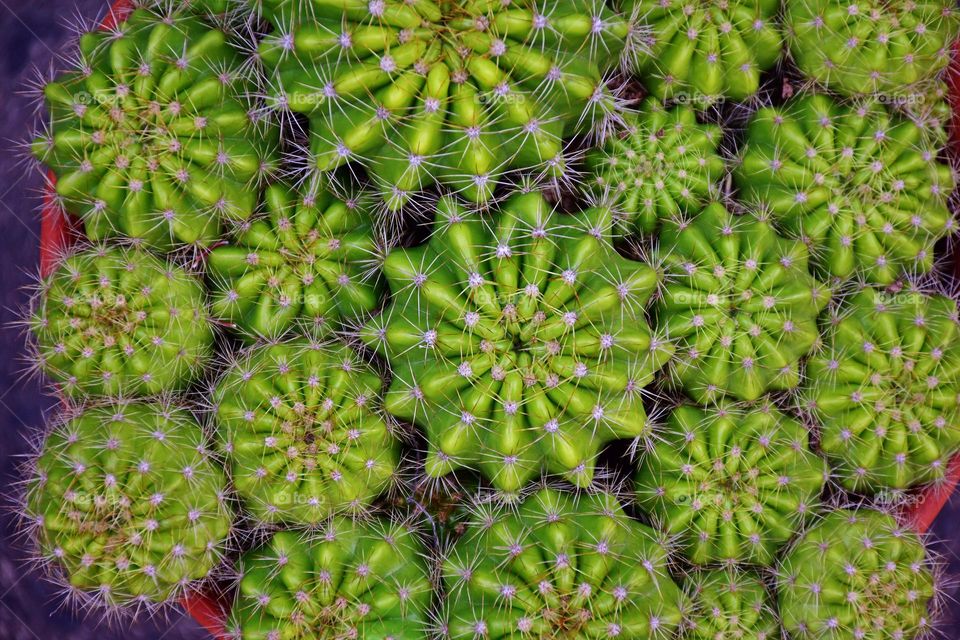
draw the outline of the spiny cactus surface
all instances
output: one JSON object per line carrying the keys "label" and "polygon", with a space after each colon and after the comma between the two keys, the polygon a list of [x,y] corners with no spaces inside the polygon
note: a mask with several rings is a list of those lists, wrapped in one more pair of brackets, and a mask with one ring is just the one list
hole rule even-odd
{"label": "spiny cactus surface", "polygon": [[722,569],[696,572],[687,582],[687,589],[691,603],[689,611],[685,613],[681,637],[685,640],[777,640],[782,637],[773,601],[759,574],[729,567]]}
{"label": "spiny cactus surface", "polygon": [[753,408],[730,407],[703,409],[684,404],[673,410],[660,437],[642,457],[635,484],[638,506],[651,513],[664,533],[677,537],[679,550],[693,563],[738,562],[766,565],[773,561],[779,548],[788,541],[816,509],[828,472],[825,462],[810,450],[807,430],[802,424],[768,404]]}
{"label": "spiny cactus surface", "polygon": [[757,112],[749,124],[741,162],[734,173],[742,198],[770,213],[786,231],[808,243],[818,272],[843,279],[855,277],[868,283],[889,284],[905,273],[922,273],[932,269],[935,242],[957,229],[946,203],[956,183],[950,166],[937,161],[938,141],[908,119],[897,116],[881,103],[869,102],[845,106],[824,95],[810,95],[794,99],[781,107],[767,107]]}
{"label": "spiny cactus surface", "polygon": [[202,284],[182,268],[139,249],[90,247],[65,257],[53,274],[42,282],[29,322],[34,338],[39,367],[71,396],[143,396],[184,389],[199,376],[212,353],[214,336],[208,313]]}
{"label": "spiny cactus surface", "polygon": [[665,274],[665,285],[656,306],[658,331],[677,343],[677,356],[670,366],[672,381],[697,401],[710,401],[726,395],[743,400],[755,400],[768,391],[792,389],[800,383],[799,362],[817,342],[816,316],[829,300],[831,291],[808,273],[808,249],[801,243],[781,237],[769,223],[749,215],[736,217],[714,202],[690,221],[666,221],[660,238],[659,259]]}
{"label": "spiny cactus surface", "polygon": [[378,411],[382,380],[352,349],[339,343],[325,344],[301,337],[285,342],[259,347],[240,357],[219,382],[213,395],[218,433],[238,495],[257,518],[269,522],[316,524],[337,512],[362,510],[390,483],[399,461],[399,446]]}
{"label": "spiny cactus surface", "polygon": [[212,293],[212,312],[218,319],[232,323],[247,340],[257,337],[277,338],[298,325],[310,329],[336,327],[337,321],[358,318],[373,311],[381,299],[381,286],[372,267],[379,252],[379,242],[364,198],[342,200],[326,191],[301,193],[280,184],[266,188],[266,215],[246,222],[226,245],[215,247],[208,256],[207,264]]}
{"label": "spiny cactus surface", "polygon": [[811,358],[807,366],[807,381],[802,400],[821,425],[821,449],[826,453],[844,485],[853,490],[870,492],[885,489],[898,489],[945,477],[949,459],[960,447],[960,331],[956,302],[944,296],[930,296],[908,288],[896,294],[867,288],[839,306],[826,323],[823,347]]}
{"label": "spiny cactus surface", "polygon": [[605,233],[610,223],[609,210],[595,209],[572,217],[555,213],[538,192],[514,195],[490,216],[469,212],[448,197],[439,201],[434,231],[427,245],[391,252],[383,267],[393,295],[387,310],[364,327],[360,337],[390,360],[394,376],[384,405],[391,414],[424,427],[429,443],[426,473],[439,477],[462,466],[478,470],[500,490],[514,493],[544,469],[582,486],[594,477],[595,459],[602,446],[617,438],[635,438],[648,431],[640,393],[672,353],[671,346],[652,337],[642,310],[657,280],[652,268],[617,255]]}
{"label": "spiny cactus surface", "polygon": [[226,476],[208,453],[202,428],[187,411],[164,403],[110,404],[87,410],[55,427],[33,464],[34,470],[27,484],[26,518],[37,538],[40,560],[62,575],[76,595],[90,602],[111,607],[152,605],[178,598],[193,582],[203,579],[221,562],[234,517],[226,496]]}
{"label": "spiny cactus surface", "polygon": [[667,552],[651,529],[629,518],[611,494],[574,495],[551,489],[540,489],[513,510],[498,511],[488,505],[479,510],[465,536],[444,554],[441,569],[446,601],[441,608],[441,637],[457,640],[483,638],[557,640],[623,638],[642,639],[670,637],[680,625],[683,595],[666,570]]}
{"label": "spiny cactus surface", "polygon": [[172,8],[169,12],[137,9],[114,30],[83,34],[74,69],[45,86],[44,94],[50,115],[49,129],[33,143],[34,154],[56,174],[56,191],[69,211],[83,218],[87,235],[94,241],[122,235],[164,251],[182,244],[205,247],[218,238],[222,220],[243,220],[256,208],[261,183],[277,162],[277,134],[275,128],[259,121],[245,96],[255,88],[244,69],[243,56],[227,42],[226,34]]}
{"label": "spiny cactus surface", "polygon": [[321,640],[361,639],[428,640],[429,608],[433,595],[425,550],[416,533],[401,524],[377,519],[365,522],[337,518],[315,533],[279,531],[262,547],[244,554],[239,563],[240,580],[238,592],[227,625],[231,637],[246,640]]}

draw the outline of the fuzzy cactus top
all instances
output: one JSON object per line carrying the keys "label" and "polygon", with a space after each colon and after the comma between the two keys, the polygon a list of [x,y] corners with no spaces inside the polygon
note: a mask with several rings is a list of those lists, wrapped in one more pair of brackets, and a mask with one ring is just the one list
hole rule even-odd
{"label": "fuzzy cactus top", "polygon": [[26,516],[37,537],[40,559],[65,579],[81,600],[93,605],[142,607],[176,600],[195,581],[205,578],[225,553],[234,515],[227,500],[226,476],[208,452],[203,431],[189,412],[160,403],[110,404],[88,410],[62,422],[53,430],[33,463],[33,471],[27,483]]}
{"label": "fuzzy cactus top", "polygon": [[780,640],[781,632],[772,598],[768,593],[760,575],[728,566],[727,568],[694,572],[685,585],[691,601],[691,606],[684,616],[683,630],[680,637],[686,640]]}
{"label": "fuzzy cactus top", "polygon": [[140,249],[87,247],[65,257],[51,276],[42,282],[29,323],[35,339],[35,349],[39,367],[70,396],[143,396],[184,389],[198,377],[212,354],[214,336],[207,309],[202,284],[182,268]]}
{"label": "fuzzy cactus top", "polygon": [[[311,115],[311,164],[322,173],[354,161],[366,167],[390,209],[399,209],[417,192],[438,181],[472,202],[488,201],[505,170],[512,168],[535,169],[552,174],[563,171],[563,138],[577,130],[586,130],[609,115],[616,105],[603,81],[604,71],[618,64],[630,28],[626,19],[614,13],[600,0],[562,0],[545,8],[530,0],[509,3],[462,0],[403,2],[399,0],[327,0],[305,3],[295,0],[272,1],[275,29],[260,46],[260,56],[270,74],[275,105]],[[311,19],[299,18],[298,4],[310,5],[302,9]]]}
{"label": "fuzzy cactus top", "polygon": [[665,284],[656,306],[657,328],[667,338],[676,341],[677,357],[671,364],[671,381],[699,402],[730,396],[742,400],[755,400],[768,391],[795,388],[800,381],[799,363],[817,341],[816,317],[830,299],[830,291],[808,273],[808,249],[801,243],[781,237],[768,222],[749,216],[734,216],[714,202],[691,220],[666,221],[660,238],[659,259],[665,274]]}
{"label": "fuzzy cactus top", "polygon": [[391,252],[383,267],[393,295],[389,307],[361,330],[362,339],[390,359],[394,376],[385,402],[388,412],[425,428],[429,445],[425,471],[437,477],[464,466],[479,471],[499,489],[514,493],[543,470],[560,474],[578,485],[590,484],[600,447],[613,439],[639,437],[647,428],[640,392],[672,353],[671,346],[652,337],[643,315],[644,305],[657,281],[652,268],[617,255],[606,234],[610,221],[609,211],[597,209],[569,217],[554,212],[538,192],[515,194],[490,216],[468,211],[449,198],[440,201],[433,233],[427,245]]}
{"label": "fuzzy cactus top", "polygon": [[75,69],[46,86],[44,93],[51,118],[49,128],[34,144],[34,154],[56,174],[56,189],[67,209],[83,218],[87,235],[94,240],[123,235],[164,251],[182,244],[205,247],[217,239],[223,219],[242,220],[251,215],[257,205],[260,184],[277,162],[277,132],[257,119],[244,95],[253,91],[253,81],[244,74],[242,54],[228,43],[226,34],[180,12],[138,9],[112,31],[97,31],[82,35]]}
{"label": "fuzzy cactus top", "polygon": [[624,638],[642,640],[669,637],[679,628],[684,597],[667,572],[665,548],[649,528],[629,518],[611,494],[574,494],[543,488],[525,499],[521,506],[501,510],[484,505],[473,517],[465,535],[443,555],[441,572],[446,598],[441,610],[441,637],[453,640],[472,640],[478,638],[557,640]]}
{"label": "fuzzy cactus top", "polygon": [[956,301],[943,296],[929,296],[912,288],[893,293],[867,288],[839,306],[825,323],[823,347],[809,360],[803,402],[821,424],[821,445],[845,487],[863,492],[902,488],[945,477],[950,457],[960,448],[960,328]]}

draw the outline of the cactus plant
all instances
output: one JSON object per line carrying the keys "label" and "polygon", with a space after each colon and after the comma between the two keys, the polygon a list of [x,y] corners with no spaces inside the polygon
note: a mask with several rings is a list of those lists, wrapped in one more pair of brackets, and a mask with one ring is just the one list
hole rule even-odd
{"label": "cactus plant", "polygon": [[861,0],[854,3],[847,0],[785,0],[785,18],[790,52],[801,71],[832,91],[845,95],[872,94],[902,95],[913,90],[913,86],[936,77],[949,63],[951,45],[960,34],[960,14],[952,0],[904,0],[893,2],[882,0]]}
{"label": "cactus plant", "polygon": [[809,360],[803,402],[821,424],[821,447],[830,460],[843,484],[853,490],[870,492],[882,489],[900,489],[946,476],[948,460],[960,447],[960,409],[956,406],[960,391],[960,330],[956,303],[948,298],[909,289],[894,293],[865,288],[836,309],[825,326],[824,346]]}
{"label": "cactus plant", "polygon": [[[260,45],[260,55],[272,80],[271,94],[277,106],[310,115],[310,155],[312,168],[323,174],[354,161],[365,167],[390,210],[400,209],[417,192],[438,181],[472,202],[487,202],[507,169],[536,169],[552,176],[564,173],[564,138],[603,122],[617,111],[617,100],[603,80],[603,73],[618,64],[630,28],[627,20],[611,11],[601,0],[563,0],[545,9],[528,0],[516,4],[458,2],[412,3],[395,0],[281,0],[272,2],[276,29]],[[297,4],[309,18],[297,15]],[[314,14],[332,19],[315,21]]]}
{"label": "cactus plant", "polygon": [[703,409],[683,404],[672,411],[661,436],[644,456],[636,477],[637,504],[653,516],[659,527],[669,535],[677,537],[679,550],[692,563],[742,562],[764,565],[771,562],[782,545],[788,541],[816,509],[828,472],[825,462],[809,449],[808,432],[802,424],[768,404],[748,408],[727,407]]}
{"label": "cactus plant", "polygon": [[790,638],[798,640],[818,640],[822,639],[851,640],[882,638],[909,640],[930,629],[928,605],[935,595],[935,581],[923,545],[915,532],[901,529],[892,516],[870,509],[849,510],[841,509],[829,513],[798,540],[783,558],[777,581],[779,608],[783,626]]}
{"label": "cactus plant", "polygon": [[619,233],[626,234],[635,231],[650,233],[657,228],[659,220],[697,212],[719,193],[717,182],[724,173],[724,162],[718,151],[722,135],[721,128],[713,124],[699,124],[693,107],[682,105],[668,109],[656,99],[647,99],[636,114],[625,118],[626,132],[621,136],[610,136],[602,145],[591,150],[587,156],[590,189],[598,201],[614,201]]}
{"label": "cactus plant", "polygon": [[28,323],[35,338],[34,348],[38,367],[51,378],[60,383],[64,392],[72,396],[100,395],[134,397],[184,389],[199,376],[212,353],[214,335],[206,307],[204,290],[200,282],[181,268],[139,249],[87,247],[66,256],[52,275],[42,282]]}
{"label": "cactus plant", "polygon": [[760,576],[753,572],[740,570],[734,567],[696,572],[687,582],[686,586],[691,604],[690,610],[685,615],[681,637],[685,640],[776,640],[781,637],[780,626],[768,592]]}
{"label": "cactus plant", "polygon": [[272,523],[316,524],[335,513],[346,511],[360,512],[390,484],[399,460],[399,447],[386,423],[377,412],[383,380],[346,345],[321,343],[311,339],[297,338],[252,349],[231,365],[213,392],[218,434],[237,493],[257,519]]}
{"label": "cactus plant", "polygon": [[231,637],[253,640],[374,639],[427,640],[432,588],[425,550],[416,533],[403,524],[380,519],[364,522],[338,518],[329,522],[318,533],[278,532],[262,547],[244,554],[239,563],[239,588],[227,625]]}
{"label": "cactus plant", "polygon": [[441,573],[446,597],[441,611],[440,636],[451,640],[483,638],[534,638],[546,640],[569,638],[633,638],[639,640],[670,637],[680,625],[683,595],[666,570],[667,552],[652,530],[628,517],[611,493],[576,495],[550,489],[540,489],[513,510],[504,511],[482,504],[465,535],[443,554]]}
{"label": "cactus plant", "polygon": [[393,295],[386,312],[364,325],[360,337],[390,360],[394,376],[384,405],[391,414],[424,427],[429,444],[425,472],[436,478],[463,466],[479,471],[503,492],[515,492],[544,469],[582,486],[592,482],[598,450],[614,438],[636,438],[648,432],[640,392],[672,353],[670,345],[651,336],[642,309],[657,281],[653,269],[617,255],[608,238],[610,211],[597,208],[574,217],[555,214],[538,192],[516,194],[489,216],[468,212],[449,197],[440,200],[433,234],[424,246],[391,252],[383,267]]}
{"label": "cactus plant", "polygon": [[799,362],[817,342],[816,316],[830,299],[830,291],[808,273],[808,251],[803,244],[780,237],[768,222],[749,216],[733,216],[718,203],[713,203],[690,221],[665,221],[658,251],[665,275],[665,284],[656,308],[658,330],[677,343],[677,356],[670,366],[672,382],[698,401],[709,401],[725,395],[744,400],[755,400],[768,391],[792,389],[799,384]]}
{"label": "cactus plant", "polygon": [[207,261],[212,293],[212,312],[216,317],[233,325],[247,339],[261,336],[276,339],[298,324],[312,329],[336,325],[335,320],[351,320],[373,311],[380,301],[381,287],[373,266],[381,249],[364,198],[341,200],[326,191],[302,194],[278,183],[267,188],[265,196],[267,215],[244,223],[230,243],[213,248]]}
{"label": "cactus plant", "polygon": [[65,581],[71,592],[85,603],[110,607],[146,607],[175,601],[197,581],[205,579],[220,562],[232,527],[232,510],[227,499],[226,476],[209,455],[202,429],[188,411],[167,403],[113,403],[68,416],[53,429],[35,460],[27,485],[24,517],[36,539],[40,560]]}
{"label": "cactus plant", "polygon": [[641,35],[641,44],[636,56],[636,68],[650,92],[661,99],[676,99],[702,106],[709,105],[720,99],[744,100],[754,95],[759,89],[761,73],[775,65],[783,46],[783,37],[776,24],[776,17],[781,4],[780,0],[712,0],[708,2],[691,2],[687,0],[624,0],[624,12],[630,15]]}
{"label": "cactus plant", "polygon": [[255,87],[243,69],[243,56],[227,42],[227,35],[182,12],[138,9],[111,31],[96,31],[82,35],[74,69],[45,86],[44,94],[50,114],[48,130],[34,141],[33,152],[56,176],[56,192],[69,211],[83,218],[87,235],[94,241],[122,235],[163,251],[184,244],[203,248],[218,238],[222,220],[242,220],[251,215],[258,201],[260,184],[277,162],[277,130],[261,121],[245,97]]}
{"label": "cactus plant", "polygon": [[741,165],[733,172],[743,198],[769,212],[789,232],[809,244],[818,272],[841,278],[857,277],[868,283],[890,284],[904,272],[926,272],[932,268],[935,242],[957,228],[946,202],[955,185],[951,167],[937,161],[937,142],[910,120],[894,115],[884,105],[871,101],[857,106],[844,106],[823,95],[810,95],[790,101],[785,106],[760,109],[749,123]]}

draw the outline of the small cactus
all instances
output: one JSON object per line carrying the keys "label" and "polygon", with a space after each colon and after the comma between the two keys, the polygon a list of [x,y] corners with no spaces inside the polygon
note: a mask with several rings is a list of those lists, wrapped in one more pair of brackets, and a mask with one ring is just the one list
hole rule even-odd
{"label": "small cactus", "polygon": [[402,524],[379,519],[363,522],[337,518],[316,533],[278,532],[262,547],[246,553],[239,562],[239,588],[227,625],[228,636],[240,640],[388,639],[401,640],[428,640],[429,613],[433,592],[425,549],[415,532]]}
{"label": "small cactus", "polygon": [[902,529],[891,515],[869,509],[840,509],[827,514],[800,538],[784,556],[778,571],[777,588],[782,625],[789,637],[798,640],[843,640],[888,639],[910,640],[932,628],[927,608],[935,594],[935,581],[923,545],[915,532]]}
{"label": "small cactus", "polygon": [[839,307],[826,324],[823,347],[809,360],[802,400],[821,425],[821,447],[833,465],[836,474],[847,488],[863,492],[902,488],[945,477],[950,457],[960,449],[960,410],[956,404],[960,393],[960,329],[956,302],[943,296],[929,296],[910,288],[897,293],[865,288]]}
{"label": "small cactus", "polygon": [[808,274],[808,250],[803,244],[780,237],[769,223],[750,216],[734,216],[714,202],[689,222],[681,220],[666,221],[660,239],[659,254],[666,280],[656,307],[658,331],[677,343],[677,356],[670,366],[672,381],[698,402],[711,401],[726,395],[743,400],[755,400],[768,391],[792,389],[800,383],[799,362],[817,342],[816,316],[830,299],[830,290]]}
{"label": "small cactus", "polygon": [[316,524],[335,513],[346,511],[360,512],[392,481],[400,457],[398,443],[377,411],[383,380],[346,345],[325,345],[305,337],[255,348],[232,364],[213,392],[218,434],[237,493],[256,518],[271,523]]}
{"label": "small cactus", "polygon": [[441,571],[446,601],[441,608],[440,637],[452,640],[486,638],[557,640],[568,638],[669,638],[679,627],[684,596],[667,571],[667,551],[651,529],[627,517],[614,496],[604,493],[577,495],[542,488],[512,510],[481,505],[465,535],[444,554]]}
{"label": "small cactus", "polygon": [[691,605],[690,610],[684,616],[683,630],[680,636],[683,640],[779,640],[782,635],[772,600],[759,574],[731,567],[706,571],[698,571],[687,581],[686,586]]}
{"label": "small cactus", "polygon": [[35,339],[34,349],[39,368],[70,396],[143,396],[184,389],[201,374],[212,353],[214,335],[206,307],[204,291],[201,282],[181,268],[139,249],[87,247],[65,257],[52,274],[42,282],[28,323]]}
{"label": "small cactus", "polygon": [[845,106],[822,94],[796,98],[782,107],[767,107],[757,112],[749,124],[741,165],[733,172],[743,198],[770,213],[786,231],[808,243],[818,272],[843,279],[855,277],[872,284],[890,284],[904,273],[928,272],[933,266],[935,241],[956,230],[956,223],[946,205],[955,183],[951,167],[938,161],[937,140],[908,119],[897,116],[880,103],[867,102],[857,106]]}
{"label": "small cactus", "polygon": [[693,107],[682,105],[667,109],[657,100],[647,99],[635,116],[624,117],[627,130],[623,136],[610,136],[603,144],[588,153],[587,162],[591,178],[588,186],[595,199],[615,202],[618,230],[622,235],[634,232],[650,233],[656,230],[659,220],[673,218],[684,213],[696,213],[719,193],[717,183],[725,172],[724,162],[718,151],[722,135],[720,127],[712,124],[699,124]]}
{"label": "small cactus", "polygon": [[233,514],[226,497],[226,477],[208,453],[202,428],[186,410],[164,403],[117,403],[86,410],[57,424],[34,460],[27,485],[25,519],[37,541],[39,560],[65,581],[71,593],[83,603],[110,607],[148,607],[174,602],[197,581],[205,579],[220,562],[227,549]]}
{"label": "small cactus", "polygon": [[638,505],[653,516],[659,527],[669,535],[677,537],[679,550],[688,560],[696,564],[745,562],[760,565],[770,564],[779,550],[814,512],[828,474],[826,463],[809,449],[807,429],[801,424],[767,403],[754,408],[734,408],[704,409],[685,404],[673,410],[660,437],[642,459],[635,484]]}
{"label": "small cactus", "polygon": [[591,483],[600,447],[617,438],[637,438],[648,431],[640,393],[672,353],[670,345],[652,336],[643,317],[644,305],[657,282],[652,268],[617,255],[605,234],[610,224],[609,210],[594,209],[575,217],[556,214],[538,192],[515,194],[490,216],[469,212],[449,197],[439,200],[434,231],[427,245],[391,252],[383,267],[394,297],[382,316],[370,320],[360,333],[363,340],[390,360],[394,377],[384,405],[391,414],[424,427],[429,445],[425,472],[436,478],[463,466],[479,471],[501,491],[515,492],[545,469],[581,486]]}
{"label": "small cactus", "polygon": [[335,321],[356,319],[372,312],[381,300],[381,287],[373,266],[379,253],[379,243],[364,199],[341,200],[326,191],[301,195],[284,185],[272,185],[265,190],[266,216],[245,222],[228,244],[213,248],[207,259],[212,298],[211,309],[216,318],[231,324],[248,340],[258,337],[277,338],[298,325],[313,329],[337,326]]}
{"label": "small cactus", "polygon": [[163,251],[182,245],[206,247],[218,238],[222,220],[243,220],[251,215],[258,201],[260,184],[277,163],[277,129],[259,121],[244,96],[254,88],[243,70],[244,57],[227,42],[227,35],[174,8],[169,11],[138,9],[114,29],[83,34],[74,69],[45,86],[44,94],[50,114],[49,129],[33,143],[34,154],[56,175],[56,191],[68,210],[83,219],[88,237],[96,241],[122,235]]}

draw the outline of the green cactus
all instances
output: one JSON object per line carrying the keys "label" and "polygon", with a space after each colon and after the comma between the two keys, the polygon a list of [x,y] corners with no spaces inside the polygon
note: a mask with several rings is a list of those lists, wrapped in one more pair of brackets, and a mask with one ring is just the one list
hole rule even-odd
{"label": "green cactus", "polygon": [[808,273],[808,250],[803,244],[780,237],[769,223],[750,216],[734,216],[714,202],[690,221],[666,221],[660,239],[659,258],[665,273],[665,284],[656,309],[658,331],[676,342],[678,355],[670,367],[672,382],[700,403],[726,396],[753,401],[769,391],[792,389],[800,383],[799,362],[817,342],[816,317],[830,299],[830,291]]}
{"label": "green cactus", "polygon": [[363,639],[428,640],[429,612],[433,594],[426,552],[416,533],[402,524],[376,519],[369,522],[334,519],[316,534],[279,531],[262,547],[244,554],[239,563],[239,588],[227,625],[229,637],[245,640],[317,640]]}
{"label": "green cactus", "polygon": [[938,161],[937,141],[911,121],[893,114],[883,104],[868,102],[858,106],[844,106],[823,95],[810,95],[790,101],[785,106],[760,109],[749,123],[741,165],[733,172],[743,198],[773,215],[786,230],[809,244],[818,272],[844,279],[856,276],[867,283],[890,284],[905,272],[927,272],[933,267],[934,243],[957,228],[946,204],[955,184],[952,168]]}
{"label": "green cactus", "polygon": [[185,244],[205,248],[219,237],[222,220],[240,221],[250,216],[258,202],[260,185],[277,163],[277,130],[260,120],[244,96],[254,91],[254,83],[245,73],[243,55],[228,43],[226,34],[176,10],[166,12],[138,9],[112,31],[94,31],[81,36],[76,68],[45,87],[44,93],[50,116],[49,129],[34,142],[33,152],[56,175],[56,191],[69,211],[83,218],[87,235],[95,241],[122,235],[163,251]]}
{"label": "green cactus", "polygon": [[711,0],[700,2],[685,0],[624,0],[623,9],[632,19],[641,36],[640,47],[636,54],[636,70],[651,93],[661,99],[679,99],[701,106],[706,106],[720,99],[744,100],[756,94],[759,88],[761,73],[774,66],[783,47],[783,37],[776,23],[781,0]]}
{"label": "green cactus", "polygon": [[227,547],[233,516],[226,494],[226,477],[207,452],[203,431],[188,411],[163,403],[116,403],[87,410],[56,425],[33,463],[33,472],[27,482],[25,518],[36,536],[40,560],[51,567],[84,602],[110,607],[139,606],[173,602],[218,566]]}
{"label": "green cactus", "polygon": [[901,529],[892,516],[871,509],[849,510],[843,509],[831,512],[799,539],[784,557],[778,571],[777,589],[782,624],[789,637],[798,640],[875,640],[887,639],[910,640],[931,629],[928,606],[934,595],[936,586],[923,545],[916,533]]}
{"label": "green cactus", "polygon": [[657,100],[647,99],[635,116],[626,116],[627,131],[621,136],[611,136],[599,147],[592,149],[587,156],[590,189],[596,200],[616,202],[618,232],[625,234],[636,232],[650,233],[656,230],[659,220],[672,218],[684,213],[695,213],[720,193],[717,184],[726,168],[718,150],[723,133],[718,125],[697,123],[695,109],[688,106],[677,106],[668,110]]}
{"label": "green cactus", "polygon": [[785,16],[790,52],[801,71],[830,90],[845,95],[874,94],[902,95],[914,85],[934,78],[946,68],[950,60],[950,46],[960,34],[960,14],[952,0],[858,0],[785,0]]}
{"label": "green cactus", "polygon": [[425,246],[391,252],[383,267],[394,296],[385,312],[365,325],[360,338],[390,360],[394,376],[384,405],[391,414],[424,427],[429,444],[426,473],[437,478],[463,466],[479,471],[501,491],[514,493],[543,470],[556,473],[581,486],[591,483],[599,450],[614,438],[637,438],[648,431],[640,393],[672,353],[671,345],[652,336],[643,317],[644,305],[657,282],[653,269],[617,255],[605,234],[610,224],[609,210],[596,209],[571,217],[555,213],[538,192],[513,195],[490,217],[467,211],[450,198],[440,199],[433,235]]}
{"label": "green cactus", "polygon": [[557,640],[580,638],[670,638],[680,625],[683,595],[667,571],[667,551],[651,529],[629,518],[613,496],[605,493],[578,495],[542,488],[513,510],[501,510],[482,505],[467,533],[444,554],[441,570],[446,599],[441,609],[441,637],[453,640],[484,638]]}
{"label": "green cactus", "polygon": [[316,524],[337,512],[361,512],[390,484],[400,459],[399,446],[382,417],[377,413],[383,380],[348,347],[300,338],[255,348],[232,364],[213,392],[218,434],[237,493],[257,519],[272,523]]}
{"label": "green cactus", "polygon": [[763,581],[758,574],[733,567],[728,568],[696,572],[687,582],[687,590],[692,604],[690,610],[684,617],[683,631],[680,636],[685,640],[777,640],[782,636],[775,610]]}
{"label": "green cactus", "polygon": [[826,324],[823,347],[809,360],[803,402],[821,424],[821,445],[842,483],[851,490],[872,492],[884,489],[900,489],[946,476],[948,460],[960,447],[960,331],[956,301],[942,296],[929,296],[909,288],[897,294],[866,288],[841,305]]}
{"label": "green cactus", "polygon": [[508,169],[536,169],[553,176],[564,173],[564,138],[600,125],[619,108],[602,75],[618,65],[630,28],[627,20],[611,11],[601,0],[562,0],[543,11],[531,0],[514,3],[445,0],[439,3],[392,0],[275,0],[269,3],[276,27],[259,48],[272,82],[271,92],[276,106],[309,115],[311,166],[322,175],[350,162],[364,166],[390,210],[398,210],[416,193],[438,181],[472,202],[487,202]]}
{"label": "green cactus", "polygon": [[723,407],[716,409],[703,409],[683,404],[672,411],[663,432],[642,459],[635,484],[638,505],[651,514],[664,532],[678,539],[679,550],[692,563],[739,562],[766,565],[774,559],[777,552],[815,511],[828,473],[826,462],[810,451],[807,430],[802,424],[768,404],[749,408]]}
{"label": "green cactus", "polygon": [[262,336],[275,339],[299,324],[311,329],[323,328],[366,315],[376,308],[382,296],[381,285],[374,268],[381,246],[364,198],[341,200],[326,191],[301,195],[287,186],[273,185],[265,190],[266,216],[246,222],[228,244],[214,248],[207,260],[212,299],[212,312],[219,319],[232,324],[247,340]]}
{"label": "green cactus", "polygon": [[202,283],[181,268],[139,249],[87,247],[65,257],[51,276],[42,281],[32,314],[28,322],[35,340],[34,349],[38,367],[70,396],[142,396],[182,390],[199,377],[213,350],[214,333],[208,315]]}

